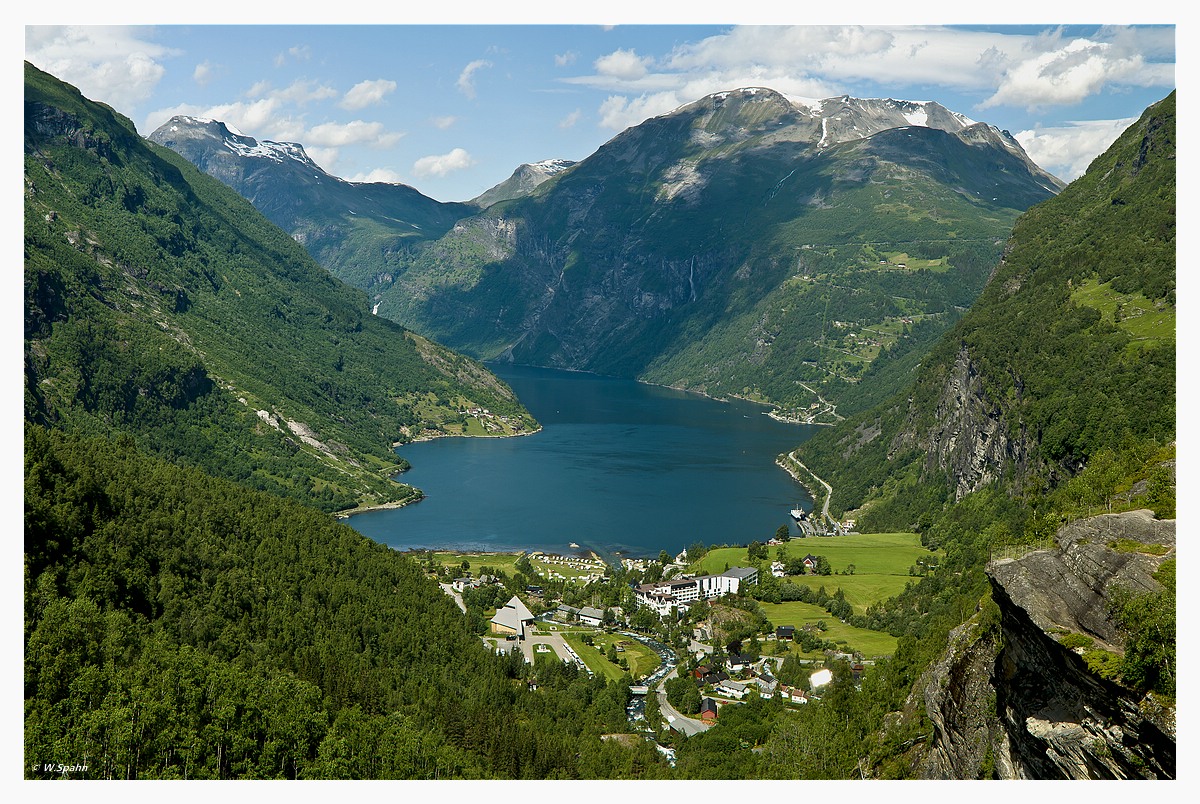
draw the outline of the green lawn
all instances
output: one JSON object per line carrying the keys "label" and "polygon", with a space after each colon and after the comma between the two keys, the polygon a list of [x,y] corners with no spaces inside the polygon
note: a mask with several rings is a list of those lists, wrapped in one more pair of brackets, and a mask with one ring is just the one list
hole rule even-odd
{"label": "green lawn", "polygon": [[[822,634],[822,638],[833,642],[844,641],[847,647],[858,651],[868,658],[890,655],[895,651],[897,639],[889,634],[855,627],[842,623],[822,607],[801,602],[788,602],[778,604],[760,603],[763,612],[774,626],[793,625],[798,629],[806,624],[824,621],[828,629]],[[799,652],[798,645],[793,648]]]}
{"label": "green lawn", "polygon": [[[1097,279],[1089,279],[1082,283],[1071,295],[1072,301],[1096,309],[1107,319],[1136,338],[1135,346],[1146,346],[1161,343],[1174,343],[1176,336],[1176,315],[1174,307],[1164,305],[1161,309],[1140,293],[1125,294],[1113,289],[1109,283],[1100,284]],[[1118,306],[1120,310],[1120,318],[1118,321]]]}
{"label": "green lawn", "polygon": [[515,565],[521,553],[462,553],[439,551],[433,554],[434,560],[444,566],[452,566],[456,568],[456,575],[461,572],[461,565],[464,560],[469,563],[469,570],[473,577],[479,577],[481,568],[486,566],[506,573],[511,576],[517,572]]}
{"label": "green lawn", "polygon": [[869,605],[893,597],[903,591],[907,584],[919,582],[919,578],[906,576],[873,574],[869,575],[849,575],[811,576],[797,576],[789,577],[783,580],[799,586],[806,586],[816,590],[823,586],[828,594],[832,595],[840,588],[856,613],[863,614]]}
{"label": "green lawn", "polygon": [[[936,559],[936,554],[921,546],[919,535],[914,533],[880,533],[830,537],[794,538],[783,546],[788,557],[802,557],[809,554],[825,556],[835,573],[843,571],[850,564],[855,565],[855,575],[898,575],[908,577],[909,567],[916,564],[917,559]],[[699,572],[718,574],[728,567],[748,565],[747,547],[732,548],[719,548],[706,554],[699,563]],[[770,560],[775,561],[778,547],[768,547]]]}
{"label": "green lawn", "polygon": [[[627,671],[636,681],[643,678],[655,670],[662,662],[656,653],[632,638],[619,634],[610,634],[596,631],[593,635],[595,646],[590,646],[583,642],[581,633],[569,633],[563,635],[564,639],[577,653],[584,662],[593,672],[615,681],[619,681]],[[628,671],[607,660],[605,653],[610,642],[614,642],[625,649],[618,657],[625,657],[629,667]]]}

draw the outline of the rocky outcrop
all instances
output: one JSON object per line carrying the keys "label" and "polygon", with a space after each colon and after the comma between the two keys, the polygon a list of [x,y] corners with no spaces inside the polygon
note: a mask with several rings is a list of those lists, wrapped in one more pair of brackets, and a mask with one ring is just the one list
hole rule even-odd
{"label": "rocky outcrop", "polygon": [[995,713],[996,692],[993,686],[993,669],[1000,646],[999,631],[982,629],[977,616],[951,633],[945,654],[923,676],[916,688],[923,694],[934,737],[919,769],[920,777],[928,779],[976,779],[993,777],[1014,778],[1013,770],[1008,762],[1007,737]]}
{"label": "rocky outcrop", "polygon": [[1156,521],[1148,510],[1095,517],[1068,525],[1058,532],[1056,549],[1034,551],[1021,558],[993,561],[987,568],[999,614],[999,630],[982,628],[977,617],[953,633],[946,654],[922,679],[926,708],[935,732],[921,771],[928,778],[975,778],[983,774],[1000,778],[1085,779],[1175,778],[1175,711],[1151,695],[1143,696],[1092,671],[1078,649],[1062,642],[1070,634],[1090,639],[1096,647],[1114,653],[1123,652],[1122,636],[1107,614],[1116,589],[1155,591],[1161,588],[1152,576],[1162,562],[1174,557],[1175,521]]}
{"label": "rocky outcrop", "polygon": [[925,452],[926,472],[943,471],[953,484],[956,500],[1001,478],[1005,471],[1014,471],[1019,479],[1030,470],[1033,448],[1023,426],[1014,434],[1005,419],[1004,410],[997,401],[988,396],[979,370],[964,345],[958,353],[941,384],[932,412],[932,425],[924,428],[918,423],[928,414],[923,410],[914,406],[908,421],[895,438],[889,451],[890,455],[914,446]]}

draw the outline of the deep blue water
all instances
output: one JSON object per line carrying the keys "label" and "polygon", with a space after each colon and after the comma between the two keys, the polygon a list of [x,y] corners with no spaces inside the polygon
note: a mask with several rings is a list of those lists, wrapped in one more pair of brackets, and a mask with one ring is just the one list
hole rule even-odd
{"label": "deep blue water", "polygon": [[402,479],[424,490],[427,499],[404,508],[351,516],[348,523],[368,537],[398,549],[439,548],[498,551],[529,549],[568,553],[572,542],[603,555],[656,556],[663,548],[673,555],[698,540],[707,545],[769,539],[781,524],[790,524],[789,510],[798,502],[808,511],[813,504],[804,489],[774,464],[775,457],[808,439],[815,428],[778,422],[765,415],[766,408],[748,402],[722,402],[667,388],[587,374],[525,367],[493,366],[543,426],[537,434],[510,438],[447,438],[407,445],[397,451],[413,465]]}

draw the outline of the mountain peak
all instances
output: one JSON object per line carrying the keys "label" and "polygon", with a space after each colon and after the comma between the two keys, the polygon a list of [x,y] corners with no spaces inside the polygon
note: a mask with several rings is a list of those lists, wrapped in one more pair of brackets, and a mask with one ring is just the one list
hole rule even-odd
{"label": "mountain peak", "polygon": [[177,114],[149,135],[149,139],[159,144],[179,150],[176,146],[186,141],[219,141],[224,148],[238,156],[248,158],[263,158],[278,162],[293,160],[310,169],[325,173],[307,154],[301,144],[292,142],[261,141],[240,132],[235,128],[221,121]]}
{"label": "mountain peak", "polygon": [[554,158],[532,163],[525,163],[519,166],[509,178],[468,202],[480,207],[486,207],[499,202],[527,195],[543,183],[575,165],[576,161],[559,158]]}

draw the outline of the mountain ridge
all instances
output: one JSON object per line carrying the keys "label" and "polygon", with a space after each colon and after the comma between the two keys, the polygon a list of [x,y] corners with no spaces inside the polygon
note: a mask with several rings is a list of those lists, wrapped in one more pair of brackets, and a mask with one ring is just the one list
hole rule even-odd
{"label": "mountain ridge", "polygon": [[84,434],[129,434],[146,450],[333,511],[365,502],[411,501],[418,492],[389,478],[407,465],[395,456],[391,444],[453,423],[467,400],[513,416],[526,429],[534,424],[507,388],[481,366],[369,312],[364,294],[339,282],[241,197],[176,154],[139,137],[131,123],[107,107],[87,101],[75,89],[27,64],[25,99],[25,420]]}
{"label": "mountain ridge", "polygon": [[[1054,194],[1061,183],[1029,162],[1014,139],[931,104],[840,102],[828,117],[797,106],[775,91],[756,89],[714,94],[617,134],[586,159],[525,195],[461,220],[439,239],[417,245],[380,295],[379,312],[479,357],[629,376],[718,395],[743,395],[796,409],[815,401],[790,380],[823,386],[834,394],[855,383],[883,347],[895,348],[903,319],[929,320],[942,328],[973,299],[1019,211]],[[821,325],[811,326],[819,302],[838,308],[831,318],[889,330],[831,374]],[[878,292],[881,317],[870,318],[858,296]],[[886,299],[898,295],[918,300],[908,307]],[[882,263],[892,276],[867,277]],[[931,125],[913,126],[917,108]],[[871,136],[848,138],[855,129]]]}

